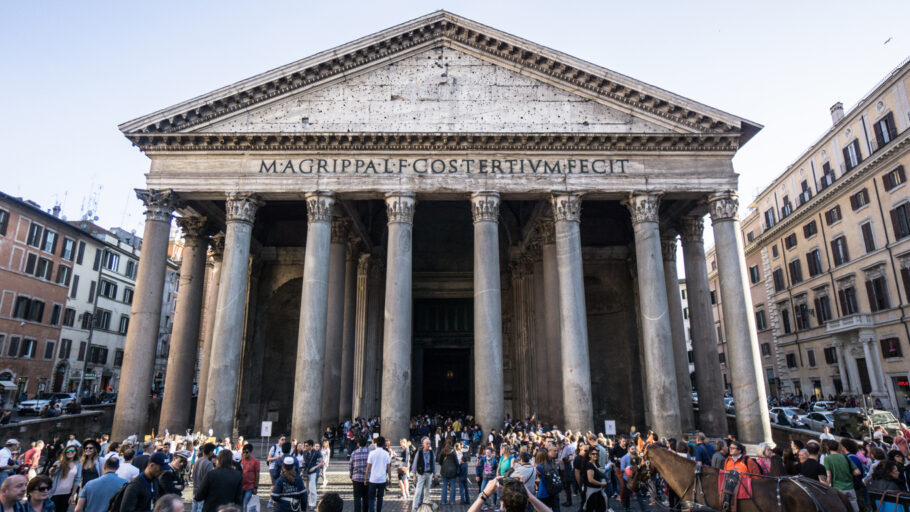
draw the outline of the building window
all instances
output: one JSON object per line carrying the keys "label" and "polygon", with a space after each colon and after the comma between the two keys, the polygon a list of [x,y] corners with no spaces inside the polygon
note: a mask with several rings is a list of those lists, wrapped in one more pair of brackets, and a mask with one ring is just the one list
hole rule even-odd
{"label": "building window", "polygon": [[785,195],[782,199],[781,215],[780,218],[783,219],[790,215],[792,212],[792,206],[789,200],[789,197]]}
{"label": "building window", "polygon": [[767,329],[767,325],[766,316],[764,310],[759,310],[755,312],[756,329],[760,331]]}
{"label": "building window", "polygon": [[29,309],[28,321],[29,320],[37,322],[42,322],[45,305],[43,301],[36,299],[32,299]]}
{"label": "building window", "polygon": [[103,259],[102,263],[104,268],[109,269],[107,270],[117,271],[119,267],[119,255],[109,251],[104,251],[103,255]]}
{"label": "building window", "polygon": [[790,322],[789,309],[786,302],[782,302],[778,304],[778,308],[780,315],[782,329],[785,334],[789,334],[793,331]]}
{"label": "building window", "polygon": [[34,274],[37,262],[37,255],[33,253],[28,253],[26,258],[26,262],[24,270],[25,273],[30,275]]}
{"label": "building window", "polygon": [[51,360],[54,358],[54,354],[55,342],[51,341],[46,341],[44,355],[44,360]]}
{"label": "building window", "polygon": [[761,349],[761,354],[763,357],[767,357],[771,355],[771,348],[769,343],[763,343],[760,345]]}
{"label": "building window", "polygon": [[784,277],[782,269],[778,268],[773,271],[773,280],[775,292],[780,292],[785,288],[785,284]]}
{"label": "building window", "polygon": [[888,296],[887,289],[884,276],[880,276],[866,281],[867,294],[872,312],[890,308],[890,302]]}
{"label": "building window", "polygon": [[796,233],[790,233],[784,240],[786,249],[790,249],[794,248],[797,244],[797,238],[795,234]]}
{"label": "building window", "polygon": [[869,253],[875,250],[876,246],[871,222],[868,222],[861,225],[861,230],[863,238],[865,251]]}
{"label": "building window", "polygon": [[87,311],[82,314],[81,319],[81,329],[88,330],[92,328],[93,321],[93,317],[92,313]]}
{"label": "building window", "polygon": [[793,284],[797,284],[803,280],[801,269],[801,264],[799,260],[795,260],[790,262],[789,266],[790,275],[790,279]]}
{"label": "building window", "polygon": [[807,266],[808,272],[810,277],[814,277],[822,272],[822,263],[819,249],[811,250],[807,255]]}
{"label": "building window", "polygon": [[805,330],[811,328],[810,321],[810,317],[808,307],[806,303],[800,303],[795,306],[794,311],[794,317],[796,325],[797,330]]}
{"label": "building window", "polygon": [[684,319],[689,319],[689,308],[685,307],[687,308],[683,308],[683,313]]}
{"label": "building window", "polygon": [[779,254],[778,248],[776,244],[772,246],[772,256],[773,258],[777,258]]}
{"label": "building window", "polygon": [[852,210],[856,211],[869,203],[870,201],[868,192],[866,188],[864,188],[856,193],[850,196],[850,201]]}
{"label": "building window", "polygon": [[716,292],[715,290],[711,290],[710,293],[711,304],[715,306],[717,302],[716,297]]}
{"label": "building window", "polygon": [[7,232],[8,225],[9,219],[9,214],[7,210],[0,209],[0,236],[5,236]]}
{"label": "building window", "polygon": [[58,354],[58,359],[69,359],[71,351],[72,343],[72,339],[60,339],[60,346]]}
{"label": "building window", "polygon": [[726,363],[725,353],[721,352],[718,354],[720,364],[723,365]]}
{"label": "building window", "polygon": [[822,165],[822,176],[820,180],[821,184],[821,191],[833,184],[835,180],[835,176],[829,162],[824,162]]}
{"label": "building window", "polygon": [[882,353],[882,356],[887,359],[888,358],[901,357],[902,353],[898,337],[891,337],[889,338],[885,338],[880,341]]}
{"label": "building window", "polygon": [[842,213],[839,205],[837,205],[825,212],[826,225],[831,225],[838,222],[842,219]]}
{"label": "building window", "polygon": [[107,298],[112,299],[116,299],[118,286],[114,283],[104,279],[100,279],[100,284],[98,288],[98,294]]}
{"label": "building window", "polygon": [[812,192],[809,188],[808,181],[806,180],[802,180],[801,185],[801,191],[799,195],[799,199],[798,206],[800,206],[808,202],[812,197]]}
{"label": "building window", "polygon": [[43,227],[32,222],[27,240],[28,245],[36,248],[40,246],[42,239],[43,231]]}
{"label": "building window", "polygon": [[132,304],[134,295],[134,290],[130,288],[124,288],[123,298],[123,302],[127,303],[128,304]]}
{"label": "building window", "polygon": [[51,260],[41,257],[38,261],[35,274],[36,277],[48,280],[52,279],[53,266],[53,262]]}
{"label": "building window", "polygon": [[113,365],[114,367],[118,367],[122,366],[123,359],[124,355],[124,351],[120,349],[116,349],[115,351],[115,355]]}
{"label": "building window", "polygon": [[61,257],[69,261],[73,261],[75,257],[75,241],[69,238],[64,237],[61,255]]}
{"label": "building window", "polygon": [[129,315],[121,315],[118,331],[122,335],[128,334],[127,333],[129,322]]}
{"label": "building window", "polygon": [[807,352],[807,359],[808,365],[811,369],[816,367],[816,363],[815,352],[813,349],[808,349]]}
{"label": "building window", "polygon": [[70,267],[61,264],[58,268],[56,283],[66,286],[69,286],[71,277],[71,271]]}
{"label": "building window", "polygon": [[826,364],[831,365],[837,364],[838,361],[837,356],[837,352],[835,347],[828,347],[823,350]]}
{"label": "building window", "polygon": [[838,292],[839,298],[841,305],[841,310],[842,316],[846,316],[856,314],[858,311],[856,292],[854,286],[850,286],[840,289]]}
{"label": "building window", "polygon": [[716,329],[718,341],[718,343],[723,343],[723,334],[722,329],[719,323],[717,324],[716,325]]}
{"label": "building window", "polygon": [[94,302],[95,291],[96,287],[96,283],[95,281],[91,281],[88,296],[88,302]]}
{"label": "building window", "polygon": [[910,268],[905,267],[901,269],[901,275],[906,297],[909,303],[910,301]]}
{"label": "building window", "polygon": [[62,308],[60,304],[56,304],[52,306],[52,311],[50,319],[49,324],[54,326],[59,325]]}
{"label": "building window", "polygon": [[883,176],[882,179],[885,191],[890,191],[902,184],[906,181],[906,178],[903,166],[901,165]]}
{"label": "building window", "polygon": [[754,241],[754,239],[755,235],[753,231],[749,231],[747,234],[747,242],[750,243]]}
{"label": "building window", "polygon": [[13,318],[27,319],[29,314],[29,310],[31,302],[30,298],[21,296],[17,297],[17,298],[13,314]]}
{"label": "building window", "polygon": [[25,359],[33,359],[36,351],[37,341],[34,339],[25,338],[22,344],[19,356]]}
{"label": "building window", "polygon": [[862,156],[858,139],[854,139],[849,145],[843,148],[843,153],[847,172],[859,165],[862,160]]}
{"label": "building window", "polygon": [[804,236],[807,240],[813,236],[816,235],[818,230],[816,221],[814,220],[803,226]]}
{"label": "building window", "polygon": [[791,369],[796,368],[797,368],[797,362],[795,354],[791,353],[790,353],[786,355],[786,357],[787,367]]}
{"label": "building window", "polygon": [[814,302],[815,304],[816,317],[819,325],[822,325],[832,318],[829,298],[825,295],[816,298]]}
{"label": "building window", "polygon": [[126,273],[125,275],[129,278],[135,278],[136,276],[136,265],[134,261],[132,260],[127,260],[126,267]]}
{"label": "building window", "polygon": [[775,214],[773,209],[769,209],[764,212],[765,228],[767,230],[774,226],[776,222]]}
{"label": "building window", "polygon": [[54,231],[46,230],[43,238],[42,245],[41,249],[46,252],[54,255],[58,239],[58,236]]}
{"label": "building window", "polygon": [[7,357],[17,357],[19,354],[19,347],[21,338],[18,336],[10,336],[10,342],[7,348]]}
{"label": "building window", "polygon": [[910,203],[904,203],[890,211],[894,235],[897,240],[910,236]]}
{"label": "building window", "polygon": [[681,289],[681,296],[682,300],[686,300],[686,289]]}
{"label": "building window", "polygon": [[92,345],[90,348],[89,353],[89,362],[95,364],[99,364],[103,365],[107,364],[108,350],[106,347]]}
{"label": "building window", "polygon": [[757,284],[760,280],[760,276],[759,267],[756,265],[749,268],[750,280],[752,284]]}
{"label": "building window", "polygon": [[72,327],[74,326],[76,311],[72,308],[67,308],[64,310],[63,321],[63,325],[66,327]]}
{"label": "building window", "polygon": [[107,310],[98,309],[94,316],[95,320],[94,327],[99,329],[106,330],[110,330],[111,312]]}
{"label": "building window", "polygon": [[87,349],[87,342],[83,340],[80,344],[77,359],[79,361],[84,361],[85,357],[86,347]]}
{"label": "building window", "polygon": [[879,149],[897,137],[897,129],[894,121],[892,112],[889,112],[873,125],[876,138],[877,146]]}
{"label": "building window", "polygon": [[717,270],[716,260],[712,260],[710,264],[711,268],[712,272],[713,271]]}
{"label": "building window", "polygon": [[838,237],[833,239],[830,243],[835,266],[839,266],[850,261],[846,239],[843,235]]}
{"label": "building window", "polygon": [[79,281],[79,277],[78,275],[74,275],[72,280],[72,284],[69,297],[75,299],[77,296]]}

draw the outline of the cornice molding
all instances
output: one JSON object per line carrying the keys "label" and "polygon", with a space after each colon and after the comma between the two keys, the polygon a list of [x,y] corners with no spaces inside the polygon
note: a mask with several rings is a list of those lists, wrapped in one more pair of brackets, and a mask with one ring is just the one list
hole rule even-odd
{"label": "cornice molding", "polygon": [[493,58],[525,72],[553,79],[572,89],[579,89],[697,132],[734,133],[748,138],[762,127],[610,71],[446,12],[440,12],[394,27],[376,36],[368,37],[291,64],[207,95],[121,125],[124,133],[175,133],[289,94],[337,77],[349,75],[357,68],[389,60],[411,49],[442,46],[463,47]]}
{"label": "cornice molding", "polygon": [[128,134],[128,140],[145,152],[238,151],[360,151],[393,150],[439,151],[490,150],[541,151],[609,151],[718,152],[735,153],[739,147],[739,134],[615,133],[427,133],[411,132],[389,133],[378,132],[334,133],[222,133]]}

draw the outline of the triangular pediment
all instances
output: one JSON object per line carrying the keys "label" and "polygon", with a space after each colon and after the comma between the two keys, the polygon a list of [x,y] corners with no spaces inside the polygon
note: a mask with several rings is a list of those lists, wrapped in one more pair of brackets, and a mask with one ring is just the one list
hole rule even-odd
{"label": "triangular pediment", "polygon": [[120,125],[120,129],[134,141],[207,134],[394,133],[451,133],[684,134],[736,138],[741,145],[762,127],[754,123],[594,65],[444,11],[439,11]]}

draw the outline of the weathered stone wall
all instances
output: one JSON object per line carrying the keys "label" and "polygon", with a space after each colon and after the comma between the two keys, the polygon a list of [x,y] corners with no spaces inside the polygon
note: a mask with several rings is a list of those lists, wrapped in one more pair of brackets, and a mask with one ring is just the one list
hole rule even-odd
{"label": "weathered stone wall", "polygon": [[70,434],[76,434],[78,439],[82,439],[100,433],[110,432],[113,421],[114,405],[106,405],[83,408],[83,412],[79,414],[69,414],[51,418],[32,418],[5,425],[0,425],[0,438],[4,439],[15,438],[26,447],[29,442],[40,440],[50,440],[57,433],[64,439]]}

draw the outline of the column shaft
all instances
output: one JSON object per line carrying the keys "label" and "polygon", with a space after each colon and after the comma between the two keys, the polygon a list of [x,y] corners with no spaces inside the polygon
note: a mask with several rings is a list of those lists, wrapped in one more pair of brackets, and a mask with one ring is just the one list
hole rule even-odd
{"label": "column shaft", "polygon": [[344,291],[344,324],[342,336],[342,355],[341,378],[339,408],[339,418],[342,422],[352,418],[353,402],[354,357],[355,317],[357,294],[357,260],[353,243],[348,243],[347,248]]}
{"label": "column shaft", "polygon": [[385,293],[385,264],[376,257],[372,262],[370,268],[368,289],[367,322],[368,329],[366,343],[365,383],[364,402],[366,406],[366,417],[377,417],[381,411],[383,368],[382,359],[384,353],[383,349]]}
{"label": "column shaft", "polygon": [[386,195],[388,225],[388,239],[382,365],[381,429],[387,439],[399,439],[407,437],[409,429],[411,382],[412,290],[412,232],[415,203],[414,194],[402,192]]}
{"label": "column shaft", "polygon": [[550,396],[551,386],[548,381],[548,363],[546,325],[546,314],[547,306],[545,302],[543,264],[540,253],[540,243],[535,245],[534,252],[536,258],[533,264],[533,282],[535,330],[535,351],[536,355],[534,369],[534,377],[537,394],[536,408],[531,413],[537,415],[538,420],[550,421],[548,409],[552,400]]}
{"label": "column shaft", "polygon": [[499,194],[490,192],[474,193],[471,198],[474,226],[474,347],[475,407],[477,422],[487,434],[492,429],[501,429],[504,421],[504,405],[502,357],[501,290],[500,284],[498,232]]}
{"label": "column shaft", "polygon": [[659,201],[657,195],[642,194],[631,196],[627,203],[631,213],[634,232],[643,348],[646,363],[647,387],[646,393],[652,420],[651,428],[662,437],[680,437],[681,427],[672,335],[671,331],[665,274],[661,252],[658,222],[658,209]]}
{"label": "column shaft", "polygon": [[867,333],[861,331],[859,341],[863,348],[865,360],[873,395],[879,395],[882,393],[882,389],[875,362],[875,351],[871,346],[874,339],[874,332],[871,337],[867,337]]}
{"label": "column shaft", "polygon": [[205,404],[208,387],[208,377],[211,355],[214,327],[221,274],[221,270],[224,248],[224,234],[220,233],[212,237],[212,269],[208,276],[209,280],[206,287],[204,331],[197,383],[197,403],[193,430],[201,433],[204,429],[204,414]]}
{"label": "column shaft", "polygon": [[676,261],[677,244],[676,233],[661,239],[665,280],[668,304],[677,386],[681,427],[686,432],[695,430],[694,414],[691,396],[691,383],[688,371],[688,353],[686,345],[686,336]]}
{"label": "column shaft", "polygon": [[347,230],[344,221],[337,219],[332,222],[332,231],[328,262],[329,266],[328,299],[325,347],[325,361],[323,382],[322,421],[321,426],[338,424],[339,403],[340,399],[342,354],[344,329],[344,308]]}
{"label": "column shaft", "polygon": [[303,277],[302,294],[294,391],[291,435],[298,440],[317,440],[321,438],[323,391],[325,361],[330,265],[331,220],[334,208],[334,196],[330,193],[315,192],[306,195],[308,222]]}
{"label": "column shaft", "polygon": [[249,262],[253,223],[260,201],[251,194],[229,194],[226,203],[225,251],[221,271],[221,281],[219,285],[207,384],[209,390],[206,394],[203,423],[204,428],[212,430],[215,437],[219,438],[232,435],[238,386],[245,314],[248,294]]}
{"label": "column shaft", "polygon": [[368,297],[368,275],[370,264],[370,254],[362,254],[359,258],[357,267],[354,342],[353,384],[352,413],[353,418],[365,417],[365,413],[364,396],[365,398],[366,346],[368,327],[367,323],[368,319],[367,311]]}
{"label": "column shaft", "polygon": [[737,217],[738,201],[735,195],[729,193],[712,196],[709,204],[715,238],[715,244],[725,332],[727,338],[728,358],[736,410],[737,432],[740,440],[751,443],[771,441],[771,433],[766,392],[754,321],[752,302],[746,275],[744,254],[739,223]]}
{"label": "column shaft", "polygon": [[205,267],[208,243],[205,227],[206,220],[201,217],[184,217],[177,220],[185,235],[185,243],[180,270],[179,284],[180,300],[177,301],[166,374],[158,431],[182,432],[189,426],[193,379],[199,338],[200,316],[202,304]]}
{"label": "column shaft", "polygon": [[121,379],[119,387],[119,398],[115,408],[112,435],[115,439],[123,439],[133,434],[142,435],[149,431],[148,409],[154,366],[156,344],[160,322],[165,275],[168,240],[173,209],[177,206],[177,197],[172,192],[136,190],[137,196],[144,202],[147,209],[143,238],[143,246],[139,264],[130,320],[131,326],[127,333],[121,374],[130,377]]}
{"label": "column shaft", "polygon": [[591,388],[586,309],[580,236],[580,220],[581,200],[579,196],[568,194],[555,194],[551,197],[555,222],[556,247],[558,267],[561,353],[562,395],[565,429],[583,432],[593,429],[593,406]]}
{"label": "column shaft", "polygon": [[682,226],[682,243],[684,259],[686,284],[690,314],[690,324],[699,412],[699,428],[708,435],[714,437],[725,437],[728,430],[723,398],[724,394],[722,378],[717,352],[717,341],[714,326],[714,318],[711,306],[703,237],[704,222],[701,216],[683,217]]}
{"label": "column shaft", "polygon": [[549,388],[550,398],[547,409],[548,421],[563,428],[564,423],[564,405],[561,399],[563,383],[562,374],[559,274],[555,241],[555,226],[553,220],[550,218],[543,221],[539,227],[542,240],[542,262],[544,294],[547,368],[546,380]]}

